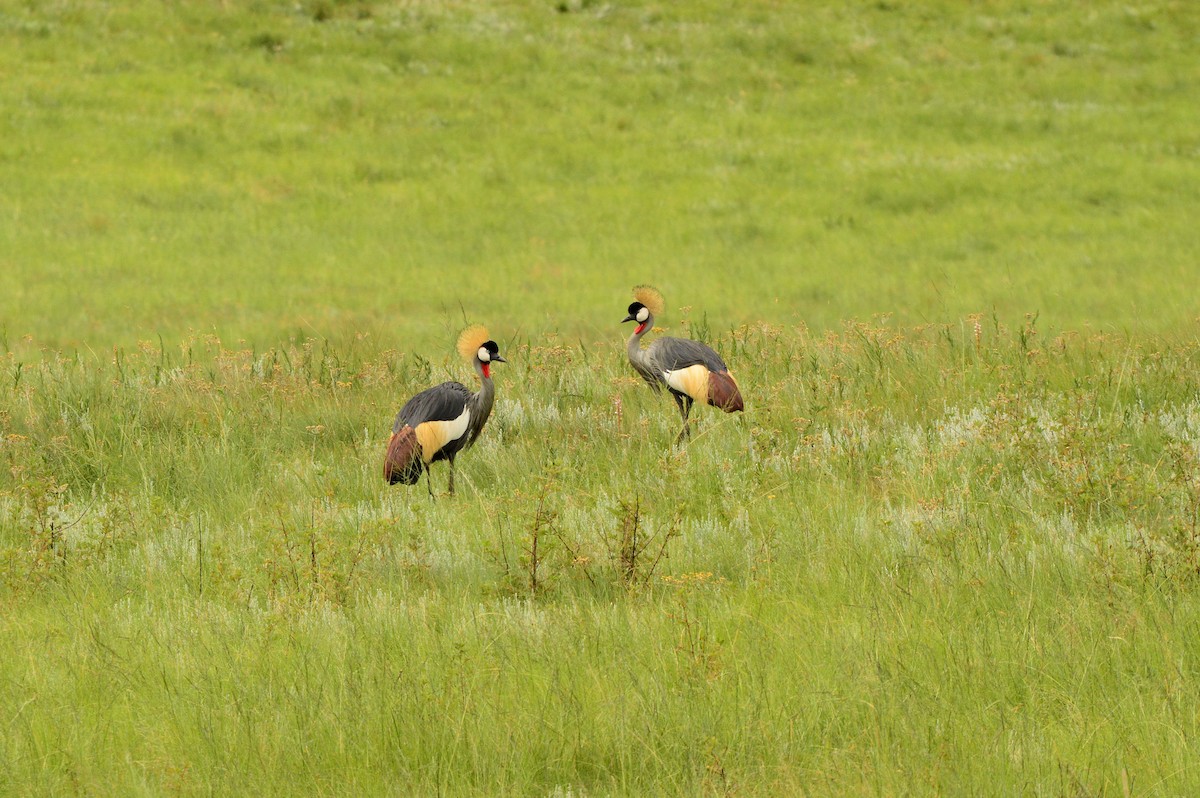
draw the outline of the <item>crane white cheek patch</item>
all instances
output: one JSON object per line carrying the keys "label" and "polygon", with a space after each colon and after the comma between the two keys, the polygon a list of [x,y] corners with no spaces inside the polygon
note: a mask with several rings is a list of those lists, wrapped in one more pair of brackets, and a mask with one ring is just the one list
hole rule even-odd
{"label": "crane white cheek patch", "polygon": [[464,409],[463,413],[455,419],[440,421],[430,421],[419,424],[416,429],[417,438],[421,448],[422,459],[426,464],[430,463],[437,452],[451,442],[459,439],[466,433],[470,419],[470,410]]}
{"label": "crane white cheek patch", "polygon": [[646,328],[650,315],[649,310],[644,307],[639,309],[634,317],[637,323],[635,334],[641,334]]}
{"label": "crane white cheek patch", "polygon": [[664,378],[668,385],[675,390],[689,396],[697,402],[702,404],[707,402],[709,373],[708,369],[702,364],[697,364],[681,369],[663,372]]}

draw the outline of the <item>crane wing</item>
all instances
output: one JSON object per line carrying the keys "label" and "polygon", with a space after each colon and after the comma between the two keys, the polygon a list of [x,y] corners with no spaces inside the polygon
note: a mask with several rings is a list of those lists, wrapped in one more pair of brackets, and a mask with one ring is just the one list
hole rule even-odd
{"label": "crane wing", "polygon": [[410,485],[414,484],[418,481],[423,468],[420,449],[415,432],[412,427],[404,426],[400,431],[392,434],[386,453],[383,474],[389,485],[399,482]]}
{"label": "crane wing", "polygon": [[453,421],[461,416],[471,395],[470,391],[461,383],[449,381],[425,390],[412,397],[400,410],[394,423],[393,432],[398,434],[405,425],[415,428],[420,424],[431,421]]}
{"label": "crane wing", "polygon": [[648,349],[648,354],[659,371],[676,371],[696,365],[702,365],[712,372],[727,372],[728,368],[719,355],[708,346],[692,340],[669,337],[663,337],[654,341]]}
{"label": "crane wing", "polygon": [[714,405],[728,412],[743,411],[744,405],[738,386],[721,357],[708,346],[692,340],[666,337],[657,340],[648,348],[648,358],[657,372],[672,392],[690,397],[696,402]]}

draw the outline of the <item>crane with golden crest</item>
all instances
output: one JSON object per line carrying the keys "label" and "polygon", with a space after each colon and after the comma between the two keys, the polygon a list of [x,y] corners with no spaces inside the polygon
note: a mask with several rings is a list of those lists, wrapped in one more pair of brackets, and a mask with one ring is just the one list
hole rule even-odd
{"label": "crane with golden crest", "polygon": [[507,361],[500,356],[498,347],[482,325],[472,325],[462,331],[457,342],[457,350],[463,358],[472,364],[480,383],[480,390],[472,394],[467,387],[457,381],[449,381],[422,391],[411,398],[402,408],[396,417],[386,453],[383,474],[388,483],[416,484],[423,470],[427,473],[427,483],[431,498],[434,494],[428,471],[432,463],[441,460],[449,461],[449,494],[454,495],[454,466],[456,455],[476,442],[492,410],[495,392],[490,370],[493,363]]}
{"label": "crane with golden crest", "polygon": [[690,436],[689,417],[693,403],[713,405],[727,412],[743,411],[744,405],[739,387],[721,357],[707,345],[692,340],[670,337],[659,337],[643,350],[641,343],[642,336],[654,326],[655,317],[661,315],[666,306],[659,290],[647,285],[639,285],[633,291],[635,301],[628,306],[628,314],[621,322],[636,322],[636,327],[627,344],[628,357],[635,370],[657,391],[666,388],[676,402],[683,420],[683,427],[676,439],[676,444]]}

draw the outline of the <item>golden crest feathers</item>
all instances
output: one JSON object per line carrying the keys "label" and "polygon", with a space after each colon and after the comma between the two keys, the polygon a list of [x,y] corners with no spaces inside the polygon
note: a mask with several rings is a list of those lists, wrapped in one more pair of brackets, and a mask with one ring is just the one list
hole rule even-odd
{"label": "golden crest feathers", "polygon": [[464,359],[470,361],[475,357],[479,349],[490,337],[486,327],[480,324],[474,324],[465,328],[459,335],[456,346],[459,353]]}
{"label": "golden crest feathers", "polygon": [[633,295],[636,301],[640,303],[650,310],[651,314],[657,316],[662,314],[665,309],[665,301],[660,292],[652,286],[643,284],[635,287],[633,290]]}

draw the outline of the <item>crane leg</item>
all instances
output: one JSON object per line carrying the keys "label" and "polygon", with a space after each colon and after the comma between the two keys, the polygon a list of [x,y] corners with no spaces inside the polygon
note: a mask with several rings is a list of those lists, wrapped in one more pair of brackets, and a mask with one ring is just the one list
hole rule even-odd
{"label": "crane leg", "polygon": [[673,395],[680,410],[683,421],[683,427],[675,440],[676,445],[690,437],[690,428],[689,421],[690,411],[694,401],[690,396],[682,396],[674,394]]}
{"label": "crane leg", "polygon": [[427,487],[430,499],[432,500],[435,498],[432,487],[431,470],[428,466],[425,469],[427,480]]}
{"label": "crane leg", "polygon": [[449,495],[454,495],[455,491],[454,470],[454,465],[455,461],[453,457],[449,457],[449,484],[448,489]]}

